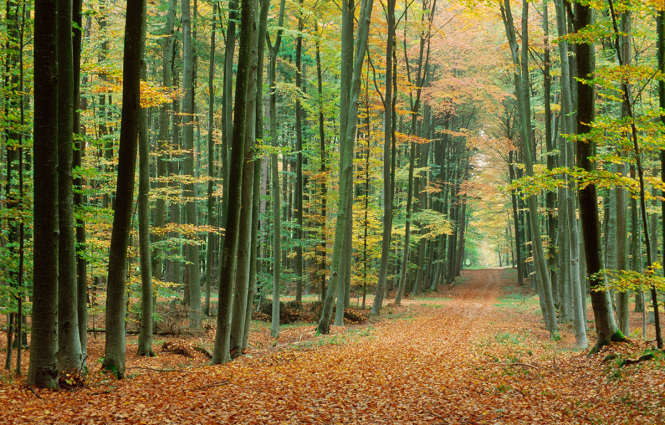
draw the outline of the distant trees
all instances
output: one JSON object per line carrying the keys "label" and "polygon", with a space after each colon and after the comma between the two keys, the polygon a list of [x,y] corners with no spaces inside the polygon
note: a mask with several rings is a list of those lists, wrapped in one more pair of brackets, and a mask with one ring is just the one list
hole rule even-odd
{"label": "distant trees", "polygon": [[[372,314],[380,314],[386,299],[395,297],[395,303],[454,282],[464,267],[481,263],[515,266],[519,285],[527,279],[540,296],[543,316],[553,338],[564,321],[574,320],[578,345],[586,346],[586,289],[589,282],[599,345],[626,334],[632,291],[640,309],[647,289],[655,306],[662,285],[651,267],[661,249],[662,233],[655,224],[660,214],[646,201],[656,192],[662,129],[658,104],[662,39],[662,18],[650,4],[521,3],[521,12],[507,0],[497,4],[388,1],[382,11],[370,0],[341,2],[341,11],[329,2],[246,0],[239,2],[169,0],[129,3],[125,16],[106,2],[34,1],[35,32],[20,43],[33,3],[10,0],[1,33],[8,46],[0,56],[6,71],[0,101],[4,132],[1,209],[6,214],[0,246],[1,305],[10,315],[9,342],[24,336],[23,302],[33,293],[29,382],[53,388],[61,371],[81,368],[86,360],[87,312],[99,313],[97,293],[106,290],[106,351],[103,367],[123,376],[127,328],[142,323],[139,354],[151,355],[151,327],[161,326],[155,310],[166,297],[180,297],[193,330],[216,316],[217,328],[213,364],[241,355],[247,346],[249,320],[258,304],[272,303],[272,336],[279,337],[281,303],[292,294],[299,303],[316,294],[324,305],[317,329],[321,334],[344,324],[344,311],[373,293]],[[34,217],[22,190],[34,187]],[[628,36],[646,27],[644,39]],[[593,19],[609,31],[598,35]],[[8,346],[6,364],[11,368],[13,351]]]}

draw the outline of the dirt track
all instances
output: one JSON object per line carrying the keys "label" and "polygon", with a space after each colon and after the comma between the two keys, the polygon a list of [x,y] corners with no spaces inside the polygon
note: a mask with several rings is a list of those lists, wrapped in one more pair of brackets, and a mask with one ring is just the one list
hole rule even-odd
{"label": "dirt track", "polygon": [[[502,277],[503,269],[464,271],[461,283],[438,299],[408,300],[402,317],[352,331],[342,345],[332,345],[341,334],[322,337],[317,344],[295,344],[278,352],[262,356],[246,356],[227,365],[197,368],[187,373],[148,373],[74,392],[43,392],[41,401],[22,387],[0,387],[0,406],[11,423],[118,423],[192,424],[237,423],[326,423],[392,424],[435,423],[467,424],[486,423],[652,423],[662,416],[662,408],[643,420],[612,421],[619,418],[610,410],[624,407],[595,386],[592,394],[586,394],[584,375],[588,362],[583,353],[573,355],[568,363],[545,357],[532,341],[547,341],[547,335],[534,311],[505,309],[496,305],[505,286],[515,285]],[[524,340],[526,347],[517,354],[503,353],[505,344],[493,344],[497,335]],[[382,314],[389,315],[392,307],[386,306]],[[420,313],[409,317],[410,311]]]}

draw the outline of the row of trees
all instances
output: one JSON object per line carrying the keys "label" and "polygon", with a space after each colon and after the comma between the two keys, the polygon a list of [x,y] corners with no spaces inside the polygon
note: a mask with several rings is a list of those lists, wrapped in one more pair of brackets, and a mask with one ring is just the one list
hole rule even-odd
{"label": "row of trees", "polygon": [[[32,337],[29,383],[53,388],[61,371],[80,371],[86,359],[87,314],[98,288],[106,288],[106,350],[103,367],[123,377],[125,366],[125,323],[128,289],[141,292],[139,355],[151,355],[153,294],[182,286],[192,329],[200,329],[203,315],[217,314],[217,327],[213,363],[225,362],[245,349],[255,297],[272,294],[273,336],[279,335],[279,298],[288,289],[300,302],[306,293],[318,293],[324,305],[318,332],[327,333],[332,322],[340,326],[352,292],[375,292],[371,311],[378,315],[389,290],[396,301],[454,281],[466,261],[488,241],[518,269],[519,280],[529,276],[539,292],[544,319],[553,337],[558,334],[557,321],[574,320],[579,345],[586,346],[585,282],[589,279],[600,346],[627,333],[628,292],[616,292],[620,333],[606,284],[635,283],[635,275],[598,274],[605,269],[628,269],[627,237],[638,249],[644,234],[649,265],[655,262],[657,227],[648,224],[646,197],[658,187],[648,176],[659,148],[656,97],[660,74],[653,48],[654,30],[636,34],[631,28],[655,28],[654,9],[628,1],[591,6],[564,2],[522,3],[522,13],[515,19],[510,1],[466,4],[425,0],[419,3],[328,2],[202,1],[129,2],[126,10],[114,2],[34,1],[15,0],[7,0],[4,96],[5,150],[5,226],[3,303],[10,313],[8,334],[23,339],[25,295],[31,295]],[[639,272],[645,261],[635,250],[631,267]],[[607,31],[597,31],[590,21],[592,14]],[[656,306],[655,278],[647,281]],[[606,210],[598,212],[597,187]],[[210,300],[217,285],[218,305]],[[32,71],[34,99],[29,98]]]}

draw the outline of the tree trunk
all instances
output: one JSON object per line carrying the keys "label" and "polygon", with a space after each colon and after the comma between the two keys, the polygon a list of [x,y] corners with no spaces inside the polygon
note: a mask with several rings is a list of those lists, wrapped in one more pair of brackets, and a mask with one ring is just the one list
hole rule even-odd
{"label": "tree trunk", "polygon": [[73,127],[74,99],[72,22],[73,14],[71,0],[59,0],[58,5],[58,140],[58,207],[59,230],[58,271],[58,366],[61,371],[78,372],[82,365],[82,360],[79,332],[78,317],[75,232],[73,214],[73,174],[72,170],[73,150]]}
{"label": "tree trunk", "polygon": [[[81,217],[76,222],[76,248],[77,298],[77,314],[82,361],[85,365],[87,354],[87,323],[88,319],[87,304],[87,262],[83,254],[86,250],[86,234],[85,223]],[[73,0],[73,49],[74,101],[73,130],[74,134],[85,134],[80,122],[80,110],[86,109],[80,98],[81,74],[81,53],[83,33],[82,10],[82,0]],[[85,201],[85,197],[82,193],[83,187],[83,179],[78,175],[73,181],[75,192],[73,196],[74,208],[77,209],[82,207]],[[82,167],[82,159],[85,149],[85,142],[83,138],[77,138],[76,147],[73,151],[72,165],[74,169]],[[85,32],[88,33],[92,21],[88,18]]]}
{"label": "tree trunk", "polygon": [[[208,117],[208,133],[207,137],[208,147],[208,175],[209,179],[207,187],[207,218],[209,227],[214,225],[213,210],[214,201],[213,194],[214,184],[213,180],[214,174],[214,160],[215,154],[213,134],[214,125],[215,89],[214,85],[215,67],[216,27],[216,19],[217,5],[213,3],[213,10],[211,35],[208,86],[209,94]],[[211,231],[207,233],[206,254],[206,268],[204,302],[203,312],[206,316],[210,316],[210,301],[212,282],[212,272],[214,264],[214,257],[215,233]]]}
{"label": "tree trunk", "polygon": [[[278,154],[276,152],[272,154],[271,160],[273,208],[273,282],[271,335],[276,339],[279,335],[279,329],[280,309],[279,300],[281,280],[281,271],[282,253],[280,245],[281,239],[281,197],[279,181],[278,160]],[[276,91],[276,63],[282,39],[282,28],[285,10],[285,0],[281,0],[280,7],[278,27],[279,29],[276,36],[274,46],[269,43],[270,61],[269,75],[270,81],[270,96],[269,105],[270,127],[270,137],[273,148],[278,149],[276,105],[277,96]]]}
{"label": "tree trunk", "polygon": [[[529,177],[533,177],[533,159],[531,151],[531,130],[528,59],[528,38],[526,29],[528,28],[528,2],[524,0],[522,10],[522,54],[519,55],[509,0],[503,0],[502,13],[511,50],[514,65],[520,67],[521,73],[515,72],[515,89],[520,113],[522,148],[524,152],[525,170]],[[546,323],[552,337],[558,334],[555,309],[552,294],[551,282],[544,255],[537,209],[537,198],[533,195],[528,198],[529,215],[534,254],[539,280],[539,293],[542,298],[543,314]]]}
{"label": "tree trunk", "polygon": [[[332,315],[332,309],[337,289],[338,275],[341,271],[341,255],[351,256],[350,252],[343,253],[346,219],[346,215],[350,210],[347,205],[349,198],[349,191],[352,190],[353,165],[352,161],[354,140],[355,136],[362,67],[367,46],[369,27],[373,0],[363,0],[361,4],[361,11],[358,26],[358,33],[356,41],[355,58],[353,65],[353,74],[348,95],[348,108],[345,128],[342,123],[341,143],[344,147],[344,152],[340,160],[340,191],[331,270],[331,277],[328,287],[321,317],[317,329],[319,333],[328,334]],[[343,51],[343,65],[351,60],[351,56],[345,56]],[[346,96],[342,92],[342,99]]]}
{"label": "tree trunk", "polygon": [[118,379],[124,377],[126,354],[125,325],[125,301],[127,250],[133,203],[134,185],[137,151],[137,139],[139,127],[141,54],[146,22],[146,0],[136,0],[127,4],[123,69],[123,103],[122,107],[120,141],[118,156],[118,173],[113,227],[110,245],[106,309],[106,328],[105,353],[102,369],[114,372]]}
{"label": "tree trunk", "polygon": [[[296,276],[296,302],[302,302],[303,282],[303,257],[302,253],[303,225],[303,193],[304,189],[303,184],[303,156],[302,152],[303,146],[302,121],[302,117],[304,113],[301,103],[300,95],[297,96],[295,107],[295,111],[296,153],[297,151],[296,166],[295,205],[294,209],[296,224],[295,236],[296,242],[295,272]],[[296,49],[295,53],[296,71],[295,80],[296,88],[298,92],[302,91],[302,43],[303,39],[302,34],[304,25],[302,12],[298,12],[298,34],[296,38]],[[304,1],[299,0],[298,4],[301,9]]]}
{"label": "tree trunk", "polygon": [[242,175],[243,171],[247,108],[247,99],[252,51],[252,46],[254,27],[255,4],[253,0],[242,0],[241,13],[241,27],[234,115],[233,145],[229,167],[229,196],[225,236],[220,270],[219,308],[212,363],[219,364],[228,361],[230,352],[230,327],[235,263],[238,245],[238,236],[241,208]]}
{"label": "tree trunk", "polygon": [[[153,311],[153,300],[152,267],[150,237],[150,214],[149,203],[150,181],[150,156],[147,112],[147,108],[143,107],[140,109],[138,141],[139,145],[139,183],[138,206],[139,242],[141,277],[141,314],[140,331],[138,341],[137,355],[151,357],[155,355],[152,349],[153,321],[152,317]],[[144,39],[142,44],[141,79],[145,81],[147,77],[147,70]]]}
{"label": "tree trunk", "polygon": [[[174,54],[174,30],[175,0],[169,0],[169,5],[166,24],[164,30],[164,43],[162,51],[163,56],[162,65],[162,86],[166,89],[172,85],[172,66]],[[168,161],[164,156],[169,144],[169,128],[170,120],[168,107],[165,103],[160,108],[158,145],[157,168],[157,177],[166,177],[168,174]],[[166,211],[166,201],[162,195],[156,199],[154,226],[158,229],[163,227],[165,223]],[[157,280],[162,280],[162,268],[161,249],[155,249],[152,267],[153,277]],[[162,190],[167,189],[168,183],[160,180],[159,187]],[[160,241],[162,236],[154,238],[156,242]]]}
{"label": "tree trunk", "polygon": [[[238,241],[238,250],[233,303],[233,316],[231,321],[230,354],[233,358],[241,355],[244,338],[245,320],[251,320],[251,315],[246,317],[247,311],[248,295],[250,284],[250,273],[252,242],[254,196],[255,160],[254,154],[256,137],[257,68],[258,55],[257,48],[257,38],[258,30],[253,32],[252,49],[252,59],[250,67],[249,83],[247,97],[247,103],[245,145],[242,185],[241,204],[242,214],[240,218]],[[254,7],[258,8],[258,0],[255,0]],[[253,24],[255,28],[258,24],[255,20]],[[259,14],[254,14],[256,20]]]}
{"label": "tree trunk", "polygon": [[[596,185],[590,184],[579,190],[580,214],[581,218],[588,278],[592,289],[591,296],[597,335],[597,342],[594,351],[614,340],[622,340],[623,336],[619,330],[615,321],[609,292],[595,290],[603,284],[596,275],[603,267],[601,238]],[[577,81],[578,100],[577,109],[577,134],[582,137],[582,142],[577,142],[577,167],[587,171],[592,171],[594,165],[589,158],[593,156],[594,146],[593,140],[584,140],[592,129],[591,125],[595,117],[595,87],[583,81]],[[580,78],[592,78],[595,71],[595,57],[593,44],[577,44],[577,73]],[[592,23],[592,9],[588,6],[575,4],[575,30],[579,32]]]}
{"label": "tree trunk", "polygon": [[[185,94],[183,105],[183,149],[187,151],[184,163],[185,168],[184,173],[192,179],[196,178],[194,170],[194,149],[193,142],[194,120],[194,90],[195,86],[194,75],[194,50],[192,41],[190,0],[182,0],[183,62],[183,86]],[[193,243],[186,246],[188,265],[190,304],[190,328],[197,329],[201,327],[201,311],[199,253],[198,244]],[[186,223],[194,227],[197,225],[196,202],[196,190],[194,182],[189,182],[183,185],[183,195],[187,200],[185,207]]]}
{"label": "tree trunk", "polygon": [[58,113],[57,104],[52,100],[57,99],[57,16],[54,12],[58,6],[55,0],[35,0],[34,35],[34,138],[33,146],[34,164],[34,228],[33,303],[29,370],[27,380],[28,384],[43,388],[54,388],[58,386],[58,367],[56,357],[58,338],[57,312],[58,262],[58,180],[57,171],[58,157],[57,146],[54,142],[58,136]]}

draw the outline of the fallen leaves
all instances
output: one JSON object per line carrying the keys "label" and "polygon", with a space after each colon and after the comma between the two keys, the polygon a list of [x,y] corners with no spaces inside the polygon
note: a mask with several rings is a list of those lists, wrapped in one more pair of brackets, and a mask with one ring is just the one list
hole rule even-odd
{"label": "fallen leaves", "polygon": [[[526,298],[515,298],[515,306],[497,303],[507,284],[500,269],[464,272],[467,279],[445,294],[447,298],[405,299],[402,307],[389,306],[379,322],[356,327],[332,327],[330,335],[316,336],[311,325],[285,327],[276,345],[264,324],[253,324],[249,354],[222,366],[208,366],[208,358],[191,347],[208,343],[205,337],[199,343],[192,339],[167,339],[169,349],[182,349],[192,357],[161,351],[157,358],[128,357],[129,378],[120,380],[92,371],[86,388],[69,391],[30,390],[19,382],[0,386],[0,408],[13,423],[203,423],[236,423],[259,424],[286,423],[448,423],[452,424],[509,423],[662,423],[665,418],[665,376],[662,358],[619,367],[620,359],[635,359],[648,345],[644,343],[614,345],[591,357],[574,348],[574,338],[564,330],[564,340],[552,343]],[[101,354],[100,340],[91,343],[90,358],[96,360]],[[608,354],[617,354],[615,361],[602,362]]]}

